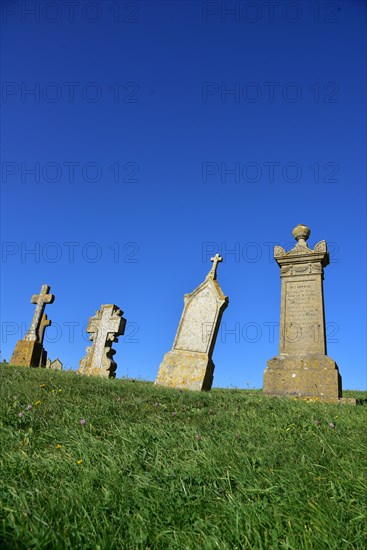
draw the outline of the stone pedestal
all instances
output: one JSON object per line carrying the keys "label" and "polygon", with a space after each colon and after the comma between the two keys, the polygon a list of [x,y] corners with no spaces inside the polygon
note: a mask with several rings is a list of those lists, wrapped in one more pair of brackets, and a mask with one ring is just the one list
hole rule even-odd
{"label": "stone pedestal", "polygon": [[341,398],[341,379],[336,362],[326,356],[314,355],[306,355],[302,357],[293,356],[289,357],[280,355],[267,361],[267,368],[264,374],[264,384],[263,393],[273,395],[289,395],[302,397],[306,396],[319,397],[320,399],[337,398]]}
{"label": "stone pedestal", "polygon": [[214,365],[212,357],[222,315],[228,304],[228,298],[223,293],[216,279],[216,273],[217,263],[223,259],[217,254],[213,259],[213,266],[203,283],[192,292],[184,297],[184,308],[174,342],[172,350],[165,355],[159,369],[155,383],[158,385],[198,391],[211,389],[213,381]]}
{"label": "stone pedestal", "polygon": [[10,359],[9,363],[16,366],[35,367],[39,367],[40,365],[43,349],[42,344],[38,342],[26,340],[19,340],[16,345],[12,355]]}
{"label": "stone pedestal", "polygon": [[327,356],[323,291],[323,268],[330,263],[325,241],[318,242],[312,251],[306,242],[310,234],[310,229],[303,225],[299,225],[292,231],[298,245],[288,252],[277,245],[274,249],[274,256],[281,269],[282,290],[281,296],[280,333],[279,355],[268,361],[264,376],[263,394],[272,395],[292,395],[302,397],[317,397],[321,399],[337,399],[341,397],[342,391],[341,377],[335,362]]}
{"label": "stone pedestal", "polygon": [[215,366],[212,360],[207,354],[195,352],[191,352],[182,350],[173,350],[165,354],[157,376],[156,384],[165,386],[198,391],[206,391],[210,390],[212,386]]}

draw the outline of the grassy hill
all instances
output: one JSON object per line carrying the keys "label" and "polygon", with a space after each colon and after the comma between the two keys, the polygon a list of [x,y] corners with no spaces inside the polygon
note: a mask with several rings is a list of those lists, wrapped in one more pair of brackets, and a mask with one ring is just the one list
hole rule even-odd
{"label": "grassy hill", "polygon": [[0,533],[3,549],[123,549],[127,548],[160,549],[365,549],[367,534],[367,437],[367,392],[345,392],[345,396],[362,399],[359,406],[339,405],[262,397],[261,391],[219,390],[201,394],[156,387],[151,383],[128,380],[93,379],[66,372],[11,367],[2,364],[0,368],[1,386],[0,412],[1,434],[1,494]]}

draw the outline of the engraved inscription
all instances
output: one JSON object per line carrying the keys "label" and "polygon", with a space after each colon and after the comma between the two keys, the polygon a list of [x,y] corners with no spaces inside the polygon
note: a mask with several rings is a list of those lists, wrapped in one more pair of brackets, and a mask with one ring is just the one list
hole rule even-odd
{"label": "engraved inscription", "polygon": [[316,279],[307,280],[287,281],[285,284],[285,313],[283,329],[283,346],[286,353],[298,354],[307,353],[324,353],[324,326],[321,294],[318,292],[320,282]]}

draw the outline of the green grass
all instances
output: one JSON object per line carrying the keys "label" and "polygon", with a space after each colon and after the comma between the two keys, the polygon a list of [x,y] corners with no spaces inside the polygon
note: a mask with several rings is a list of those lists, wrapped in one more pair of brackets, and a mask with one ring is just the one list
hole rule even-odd
{"label": "green grass", "polygon": [[259,390],[214,390],[208,393],[196,393],[156,387],[151,383],[81,377],[75,373],[1,366],[0,420],[1,424],[1,491],[0,536],[3,548],[16,549],[180,549],[365,549],[367,533],[366,429],[367,409],[367,392],[345,392],[344,396],[361,398],[362,404],[354,406],[265,398]]}

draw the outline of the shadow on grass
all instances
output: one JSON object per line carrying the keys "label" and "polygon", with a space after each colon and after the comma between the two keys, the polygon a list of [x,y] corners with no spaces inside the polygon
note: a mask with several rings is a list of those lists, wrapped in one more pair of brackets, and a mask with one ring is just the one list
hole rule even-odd
{"label": "shadow on grass", "polygon": [[367,405],[367,398],[357,398],[356,401],[356,405]]}

